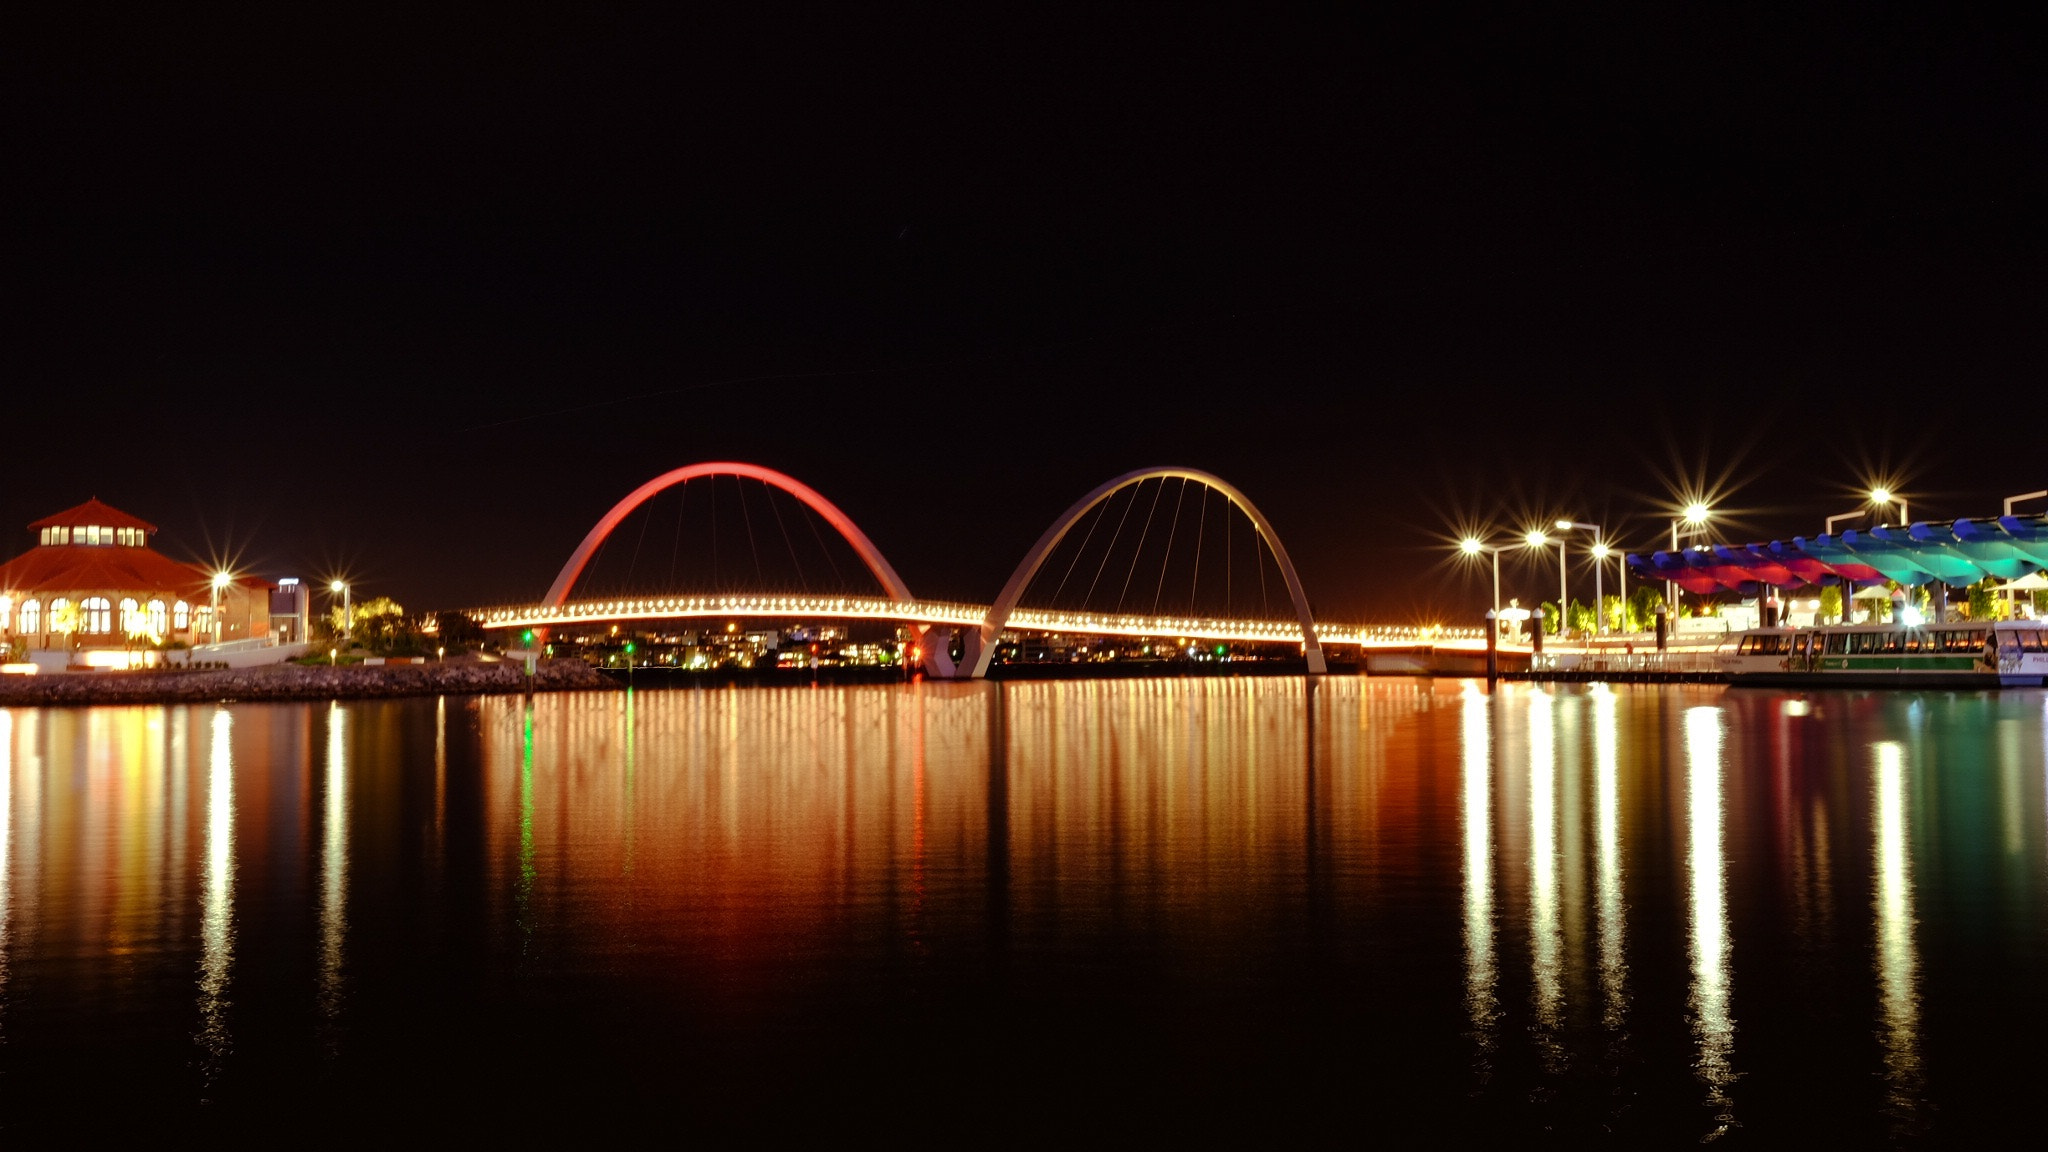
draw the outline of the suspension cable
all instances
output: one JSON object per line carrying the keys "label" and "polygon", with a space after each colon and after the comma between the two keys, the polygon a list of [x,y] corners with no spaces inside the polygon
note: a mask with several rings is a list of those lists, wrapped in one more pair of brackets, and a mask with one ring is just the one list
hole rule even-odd
{"label": "suspension cable", "polygon": [[737,491],[750,546],[756,569],[757,587],[766,584],[761,565],[756,541],[751,528],[751,518],[744,496],[745,486],[743,480],[737,483]]}
{"label": "suspension cable", "polygon": [[1120,538],[1122,528],[1135,504],[1139,489],[1142,485],[1142,480],[1139,485],[1133,485],[1132,493],[1117,528],[1105,550],[1105,554],[1098,566],[1098,571],[1090,587],[1087,599],[1092,599],[1092,594],[1106,566],[1107,561],[1114,549],[1115,541]]}
{"label": "suspension cable", "polygon": [[629,565],[625,589],[629,591],[634,587],[633,578],[637,571],[637,561],[645,541],[648,527],[652,519],[652,513],[641,517],[640,531],[637,538],[632,560]]}
{"label": "suspension cable", "polygon": [[1194,574],[1191,580],[1189,611],[1191,616],[1196,614],[1196,594],[1198,589],[1202,548],[1206,530],[1206,505],[1210,490],[1205,483],[1202,487],[1202,501],[1198,518],[1198,536],[1194,567]]}
{"label": "suspension cable", "polygon": [[679,555],[680,541],[683,532],[687,500],[688,481],[686,480],[678,488],[679,494],[678,513],[672,551],[667,590],[671,592],[676,590],[675,571]]}
{"label": "suspension cable", "polygon": [[804,578],[800,559],[790,539],[774,498],[774,492],[764,480],[764,493],[783,537],[797,571],[798,587],[799,592],[809,592],[808,585]]}
{"label": "suspension cable", "polygon": [[834,573],[836,590],[845,591],[847,586],[843,576],[838,568],[831,551],[825,544],[816,527],[816,517],[806,506],[803,510],[803,519],[832,569]]}
{"label": "suspension cable", "polygon": [[1151,615],[1158,615],[1158,605],[1170,560],[1174,540],[1177,535],[1178,518],[1184,501],[1185,491],[1188,481],[1185,477],[1177,494],[1176,504],[1173,511],[1166,551],[1162,559],[1161,573],[1155,587],[1155,598]]}
{"label": "suspension cable", "polygon": [[1066,583],[1079,559],[1084,553],[1096,529],[1106,514],[1106,504],[1098,504],[1093,513],[1090,527],[1079,548],[1075,551],[1055,593],[1052,602],[1056,607]]}
{"label": "suspension cable", "polygon": [[1149,535],[1149,527],[1155,515],[1158,502],[1163,493],[1164,478],[1161,478],[1159,487],[1155,492],[1154,500],[1148,509],[1148,516],[1140,537],[1123,589],[1120,593],[1116,611],[1121,612],[1126,594],[1137,565],[1142,556],[1142,551],[1145,541]]}
{"label": "suspension cable", "polygon": [[1254,524],[1251,533],[1251,558],[1260,562],[1260,611],[1263,619],[1271,619],[1275,609],[1266,597],[1266,536]]}

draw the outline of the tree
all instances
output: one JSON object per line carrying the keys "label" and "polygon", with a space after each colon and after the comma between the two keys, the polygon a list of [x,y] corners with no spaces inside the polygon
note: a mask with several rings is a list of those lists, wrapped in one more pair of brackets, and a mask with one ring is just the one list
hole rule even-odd
{"label": "tree", "polygon": [[1833,585],[1822,588],[1818,616],[1821,621],[1834,620],[1839,621],[1843,619],[1843,592],[1840,586]]}
{"label": "tree", "polygon": [[1665,605],[1662,593],[1650,585],[1641,584],[1630,594],[1628,605],[1628,631],[1649,631],[1653,626],[1656,609]]}
{"label": "tree", "polygon": [[472,618],[462,613],[453,611],[442,611],[435,614],[436,630],[440,644],[449,648],[458,648],[482,645],[485,639],[484,631]]}
{"label": "tree", "polygon": [[1572,632],[1584,635],[1591,634],[1595,628],[1597,623],[1595,612],[1592,607],[1574,599],[1568,605],[1566,613],[1567,628]]}
{"label": "tree", "polygon": [[352,636],[354,641],[379,656],[419,654],[424,650],[418,627],[405,616],[402,606],[387,597],[379,597],[354,604],[346,618],[338,607],[329,614],[337,634],[347,630]]}
{"label": "tree", "polygon": [[2005,603],[1991,586],[1989,577],[1967,586],[1967,609],[1969,618],[1973,621],[1987,621],[2003,619],[2005,614]]}
{"label": "tree", "polygon": [[1610,594],[1603,598],[1601,606],[1601,621],[1608,630],[1617,632],[1628,631],[1627,618],[1627,608],[1620,596]]}
{"label": "tree", "polygon": [[1543,631],[1550,635],[1557,635],[1562,624],[1562,615],[1554,602],[1543,601],[1539,606],[1539,610],[1543,615]]}

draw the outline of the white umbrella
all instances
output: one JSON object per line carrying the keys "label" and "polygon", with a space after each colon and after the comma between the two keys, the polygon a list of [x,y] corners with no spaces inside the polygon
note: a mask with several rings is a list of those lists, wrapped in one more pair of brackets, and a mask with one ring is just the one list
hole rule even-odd
{"label": "white umbrella", "polygon": [[1881,584],[1874,584],[1857,591],[1852,594],[1851,600],[1889,600],[1893,593]]}
{"label": "white umbrella", "polygon": [[2048,589],[2048,577],[2038,571],[2025,577],[2008,581],[1999,586],[1998,590],[2015,592],[2026,591],[2034,591]]}

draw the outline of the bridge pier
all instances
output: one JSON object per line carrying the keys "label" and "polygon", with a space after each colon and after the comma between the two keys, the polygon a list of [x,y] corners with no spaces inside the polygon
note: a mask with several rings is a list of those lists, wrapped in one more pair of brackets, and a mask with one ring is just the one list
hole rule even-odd
{"label": "bridge pier", "polygon": [[[932,679],[973,679],[981,646],[980,629],[971,627],[957,629],[951,626],[910,624],[920,650],[919,664],[924,674]],[[962,655],[957,661],[952,655],[952,643],[957,638],[962,641]]]}

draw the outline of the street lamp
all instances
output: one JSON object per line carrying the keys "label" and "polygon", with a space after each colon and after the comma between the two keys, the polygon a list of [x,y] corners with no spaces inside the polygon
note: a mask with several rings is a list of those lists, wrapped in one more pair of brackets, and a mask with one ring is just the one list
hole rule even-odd
{"label": "street lamp", "polygon": [[[1678,553],[1681,524],[1687,528],[1686,536],[1703,534],[1711,512],[1709,506],[1701,501],[1692,501],[1685,506],[1680,517],[1671,521],[1671,554]],[[1667,579],[1665,603],[1675,609],[1677,594],[1675,582]]]}
{"label": "street lamp", "polygon": [[[1561,537],[1555,541],[1560,550],[1560,597],[1557,605],[1559,641],[1563,641],[1565,626],[1565,606],[1567,601],[1566,586],[1566,543]],[[1524,541],[1526,546],[1533,548],[1544,547],[1553,542],[1541,529],[1531,529],[1525,534]],[[1560,527],[1568,526],[1570,522],[1561,520]]]}
{"label": "street lamp", "polygon": [[[1594,609],[1596,625],[1595,635],[1605,632],[1604,613],[1603,562],[1610,551],[1604,542],[1605,534],[1603,526],[1561,519],[1555,525],[1559,531],[1584,530],[1594,533],[1594,543],[1589,550],[1595,561],[1596,588]],[[1563,569],[1563,542],[1560,541],[1561,572]]]}
{"label": "street lamp", "polygon": [[231,574],[225,571],[216,571],[210,583],[211,599],[211,613],[215,645],[221,644],[221,622],[220,601],[222,592],[232,580]]}
{"label": "street lamp", "polygon": [[330,592],[339,595],[343,598],[342,619],[345,643],[352,640],[351,588],[342,580],[337,578],[330,582]]}
{"label": "street lamp", "polygon": [[1460,548],[1463,554],[1469,557],[1475,557],[1484,552],[1492,552],[1493,611],[1497,621],[1500,607],[1499,564],[1499,548],[1485,543],[1475,537],[1468,536],[1460,542]]}
{"label": "street lamp", "polygon": [[[1893,503],[1898,503],[1902,523],[1910,525],[1910,517],[1907,501],[1893,493],[1887,487],[1879,486],[1871,489],[1867,494],[1871,505],[1877,508],[1882,508]],[[1847,512],[1826,517],[1825,532],[1832,535],[1836,522],[1846,519],[1852,519],[1865,515],[1867,511],[1861,507]],[[2026,497],[2014,497],[2015,501]],[[2008,515],[2011,502],[2008,501]]]}

